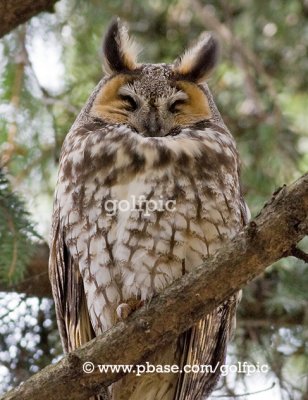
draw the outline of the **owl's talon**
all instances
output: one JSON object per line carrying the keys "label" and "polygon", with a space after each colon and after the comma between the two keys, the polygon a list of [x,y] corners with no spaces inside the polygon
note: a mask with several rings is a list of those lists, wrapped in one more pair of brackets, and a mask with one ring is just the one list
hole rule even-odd
{"label": "owl's talon", "polygon": [[125,303],[121,303],[117,308],[116,311],[117,316],[119,320],[125,320],[132,312],[133,311],[129,304]]}
{"label": "owl's talon", "polygon": [[118,320],[124,320],[134,311],[140,308],[145,304],[144,300],[134,299],[128,299],[127,302],[123,303],[122,303],[117,307],[116,312],[116,313]]}

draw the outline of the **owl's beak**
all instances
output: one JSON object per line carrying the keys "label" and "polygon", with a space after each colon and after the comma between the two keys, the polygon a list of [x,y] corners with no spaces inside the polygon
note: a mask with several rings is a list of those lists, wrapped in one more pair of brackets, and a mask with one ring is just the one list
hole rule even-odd
{"label": "owl's beak", "polygon": [[144,130],[145,136],[153,137],[157,137],[164,136],[164,133],[162,129],[162,124],[156,108],[155,107],[151,107],[151,108],[144,123]]}

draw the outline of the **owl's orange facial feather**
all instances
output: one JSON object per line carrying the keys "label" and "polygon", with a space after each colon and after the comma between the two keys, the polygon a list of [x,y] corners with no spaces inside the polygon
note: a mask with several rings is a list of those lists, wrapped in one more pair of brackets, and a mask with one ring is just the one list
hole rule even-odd
{"label": "owl's orange facial feather", "polygon": [[189,125],[205,119],[209,119],[211,116],[211,111],[206,97],[204,93],[196,84],[190,82],[182,81],[177,83],[177,87],[184,92],[187,96],[187,100],[178,104],[177,111],[174,118],[176,125]]}
{"label": "owl's orange facial feather", "polygon": [[108,122],[115,123],[128,123],[129,109],[127,102],[123,100],[119,94],[120,88],[131,81],[131,77],[125,74],[120,74],[109,80],[103,87],[96,98],[94,102],[90,113],[94,116],[102,119]]}

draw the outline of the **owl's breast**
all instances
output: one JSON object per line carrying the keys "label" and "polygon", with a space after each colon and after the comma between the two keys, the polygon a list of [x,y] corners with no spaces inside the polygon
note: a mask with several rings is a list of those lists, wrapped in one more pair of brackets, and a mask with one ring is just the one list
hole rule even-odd
{"label": "owl's breast", "polygon": [[162,169],[150,170],[139,175],[126,185],[117,185],[112,188],[110,194],[114,208],[110,209],[116,217],[116,226],[113,230],[113,248],[114,260],[121,272],[123,279],[123,293],[125,298],[136,296],[146,298],[168,285],[174,280],[201,263],[220,246],[227,239],[235,234],[239,225],[239,209],[236,199],[240,195],[234,192],[231,198],[227,192],[233,192],[236,184],[236,177],[231,186],[230,177],[224,192],[217,179],[207,180],[195,175],[193,170],[182,170],[175,165],[170,165]]}
{"label": "owl's breast", "polygon": [[120,131],[107,130],[102,141],[102,135],[93,135],[71,147],[71,151],[62,158],[56,198],[56,207],[58,207],[66,244],[82,275],[92,318],[102,313],[99,304],[113,304],[104,315],[107,326],[112,323],[111,310],[121,301],[133,297],[145,299],[158,292],[182,275],[198,265],[240,229],[240,192],[238,176],[237,154],[231,138],[213,130],[192,132],[186,129],[178,137],[162,138],[141,138],[122,127]]}

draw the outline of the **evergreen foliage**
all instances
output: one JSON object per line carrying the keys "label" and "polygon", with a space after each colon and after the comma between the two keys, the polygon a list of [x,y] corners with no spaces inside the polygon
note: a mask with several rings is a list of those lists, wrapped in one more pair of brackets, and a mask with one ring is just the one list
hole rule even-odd
{"label": "evergreen foliage", "polygon": [[13,192],[8,180],[0,169],[0,255],[0,282],[8,284],[9,286],[17,283],[23,278],[27,263],[32,255],[33,245],[31,238],[38,237],[34,229],[29,213],[25,210],[25,206],[22,200]]}

